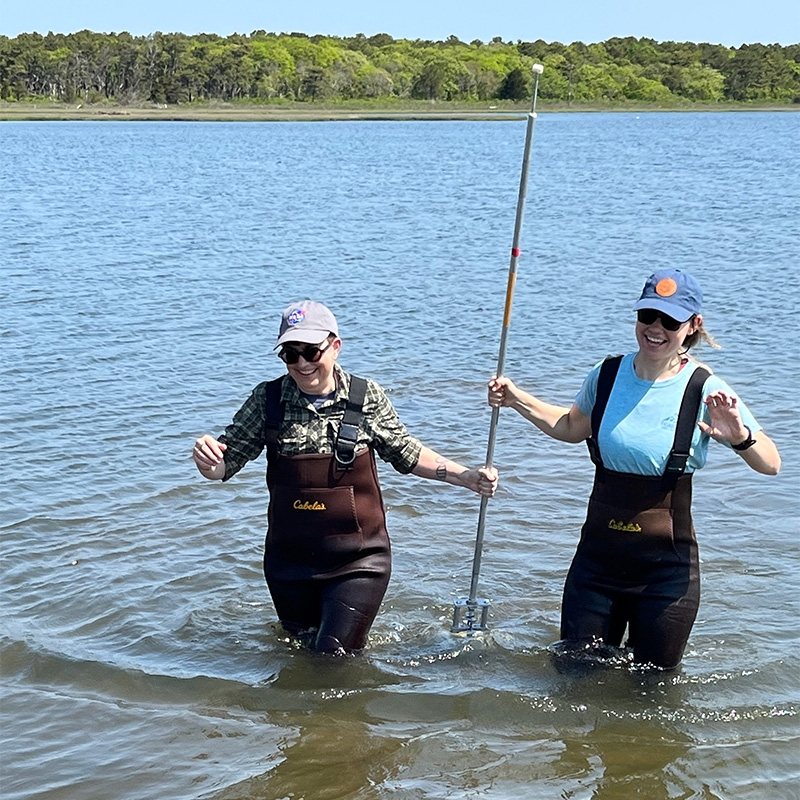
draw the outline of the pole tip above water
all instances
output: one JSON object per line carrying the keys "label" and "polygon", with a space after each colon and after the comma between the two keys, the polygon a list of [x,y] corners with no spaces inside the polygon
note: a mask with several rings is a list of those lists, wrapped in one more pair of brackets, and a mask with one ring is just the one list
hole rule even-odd
{"label": "pole tip above water", "polygon": [[539,63],[535,63],[532,68],[532,71],[537,74],[542,74],[544,69],[543,65]]}

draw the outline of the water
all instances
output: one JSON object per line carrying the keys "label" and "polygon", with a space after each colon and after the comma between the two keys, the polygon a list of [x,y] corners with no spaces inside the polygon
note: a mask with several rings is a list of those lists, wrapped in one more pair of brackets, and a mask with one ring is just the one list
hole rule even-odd
{"label": "water", "polygon": [[255,123],[7,123],[0,128],[4,461],[2,537],[2,797],[68,799],[492,798],[779,800],[798,797],[798,439],[798,116],[790,113],[664,114],[542,114],[537,123],[528,203],[506,371],[522,385],[556,402],[569,404],[588,368],[605,355],[634,347],[632,306],[647,273],[669,264],[692,270],[707,291],[706,323],[726,349],[703,357],[739,391],[781,448],[785,466],[777,479],[756,475],[718,446],[696,482],[695,512],[702,557],[703,601],[681,671],[653,677],[620,665],[567,676],[554,670],[547,648],[557,639],[560,593],[588,496],[591,469],[584,449],[551,442],[509,411],[502,414],[495,455],[504,482],[488,516],[480,593],[491,600],[490,634],[469,640],[449,634],[453,600],[468,592],[479,501],[472,494],[381,469],[395,555],[393,579],[364,656],[335,660],[297,649],[280,633],[260,572],[266,499],[261,462],[226,486],[207,484],[188,457],[195,435],[221,429],[253,385],[282,371],[271,351],[280,311],[290,300],[308,295],[326,301],[340,317],[343,366],[385,384],[409,429],[441,453],[474,465],[484,458],[489,419],[484,385],[496,362],[525,122]]}

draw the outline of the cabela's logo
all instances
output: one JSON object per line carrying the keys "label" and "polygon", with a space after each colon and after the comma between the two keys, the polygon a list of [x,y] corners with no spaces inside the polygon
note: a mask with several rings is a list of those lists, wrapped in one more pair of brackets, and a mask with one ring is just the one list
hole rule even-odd
{"label": "cabela's logo", "polygon": [[635,523],[624,523],[611,518],[608,524],[608,528],[612,530],[628,532],[641,532],[642,530],[641,526]]}
{"label": "cabela's logo", "polygon": [[297,510],[312,511],[322,511],[326,510],[326,506],[322,503],[318,501],[302,501],[298,499],[293,502],[293,508]]}

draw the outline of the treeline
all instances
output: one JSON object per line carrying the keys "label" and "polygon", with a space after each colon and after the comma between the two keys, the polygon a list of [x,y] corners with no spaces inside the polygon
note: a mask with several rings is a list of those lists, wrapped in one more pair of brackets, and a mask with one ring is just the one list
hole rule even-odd
{"label": "treeline", "polygon": [[525,100],[530,97],[533,62],[545,64],[538,95],[544,100],[568,102],[648,102],[666,104],[682,101],[713,103],[725,101],[800,103],[800,44],[790,46],[751,44],[735,48],[703,43],[658,42],[648,38],[612,38],[602,43],[506,42],[500,40],[463,42],[453,36],[442,42],[396,39],[387,34],[342,38],[256,31],[248,35],[188,35],[173,33],[136,37],[126,33],[95,33],[87,30],[72,34],[22,34],[14,38],[0,37],[0,98],[7,101],[42,99],[64,101],[174,104],[209,100],[267,102],[285,100],[319,102],[382,99],[413,99],[453,101]]}

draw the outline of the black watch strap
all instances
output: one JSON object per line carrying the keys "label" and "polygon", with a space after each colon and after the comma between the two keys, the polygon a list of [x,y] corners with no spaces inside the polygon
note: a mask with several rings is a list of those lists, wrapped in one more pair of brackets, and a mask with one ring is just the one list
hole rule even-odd
{"label": "black watch strap", "polygon": [[742,452],[750,448],[756,443],[756,439],[754,439],[750,427],[745,425],[747,432],[747,438],[742,442],[738,444],[731,444],[732,449],[738,452]]}

